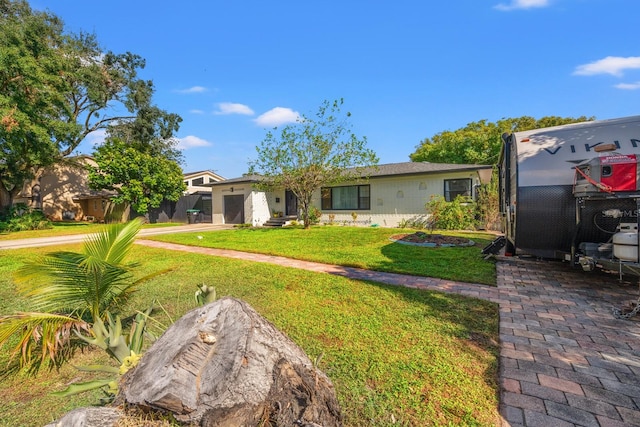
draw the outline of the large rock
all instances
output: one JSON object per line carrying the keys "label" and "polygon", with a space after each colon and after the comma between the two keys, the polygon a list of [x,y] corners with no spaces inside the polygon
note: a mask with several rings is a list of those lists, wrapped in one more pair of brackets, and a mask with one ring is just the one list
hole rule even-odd
{"label": "large rock", "polygon": [[127,373],[120,387],[118,402],[172,412],[178,420],[188,423],[197,423],[203,426],[341,426],[341,415],[332,384],[326,375],[314,367],[305,353],[294,343],[242,300],[225,298],[189,312],[168,329],[146,352],[135,369]]}
{"label": "large rock", "polygon": [[106,407],[86,407],[72,410],[59,420],[53,423],[47,425],[44,427],[111,427],[115,426],[119,419],[123,418],[124,416],[123,412],[116,408]]}

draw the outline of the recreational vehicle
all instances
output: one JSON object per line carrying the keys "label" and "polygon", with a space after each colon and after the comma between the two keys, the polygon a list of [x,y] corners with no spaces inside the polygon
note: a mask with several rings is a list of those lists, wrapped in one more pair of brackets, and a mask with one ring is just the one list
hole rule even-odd
{"label": "recreational vehicle", "polygon": [[505,255],[527,254],[543,258],[555,258],[571,262],[587,270],[599,268],[640,275],[640,261],[638,247],[638,213],[640,205],[640,116],[578,123],[503,135],[503,148],[499,162],[500,200],[502,218],[505,235]]}

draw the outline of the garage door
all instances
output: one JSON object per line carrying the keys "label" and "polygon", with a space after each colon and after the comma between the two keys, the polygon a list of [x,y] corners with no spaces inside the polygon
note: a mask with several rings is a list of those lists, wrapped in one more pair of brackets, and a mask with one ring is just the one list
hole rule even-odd
{"label": "garage door", "polygon": [[244,195],[229,195],[224,197],[224,219],[226,224],[240,224],[244,223],[245,218],[244,213]]}

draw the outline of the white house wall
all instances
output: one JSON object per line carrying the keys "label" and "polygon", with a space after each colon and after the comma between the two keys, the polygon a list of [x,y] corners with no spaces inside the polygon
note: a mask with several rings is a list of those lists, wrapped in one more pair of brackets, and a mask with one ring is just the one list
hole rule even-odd
{"label": "white house wall", "polygon": [[272,194],[268,194],[262,191],[254,191],[251,192],[251,218],[246,217],[245,222],[253,225],[254,226],[260,226],[269,220],[271,213],[269,206],[270,206],[269,199],[276,198]]}
{"label": "white house wall", "polygon": [[212,191],[212,224],[225,224],[224,213],[224,196],[242,194],[244,197],[244,208],[245,222],[249,222],[251,218],[251,211],[250,211],[252,203],[251,198],[252,188],[250,183],[244,183],[238,184],[221,185],[214,187]]}

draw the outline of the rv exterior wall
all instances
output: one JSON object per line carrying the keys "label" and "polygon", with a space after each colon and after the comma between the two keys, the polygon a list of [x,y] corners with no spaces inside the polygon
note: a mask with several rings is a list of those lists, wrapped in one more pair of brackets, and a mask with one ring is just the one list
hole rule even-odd
{"label": "rv exterior wall", "polygon": [[573,186],[576,165],[611,154],[597,151],[597,146],[614,145],[620,155],[640,155],[640,116],[624,118],[581,123],[515,133],[505,140],[500,166],[501,188],[501,206],[507,240],[518,252],[542,257],[559,258],[582,242],[606,242],[610,240],[620,219],[605,217],[601,212],[611,209],[618,209],[626,214],[622,222],[637,221],[637,207],[635,199],[626,194],[604,200],[594,197],[583,203],[574,197]]}

